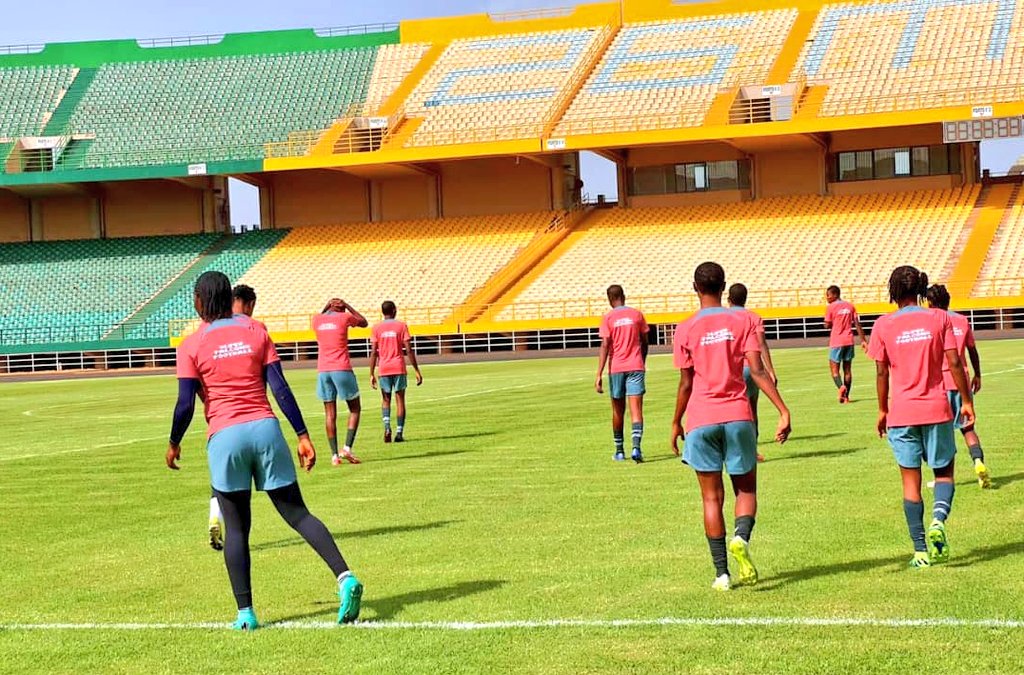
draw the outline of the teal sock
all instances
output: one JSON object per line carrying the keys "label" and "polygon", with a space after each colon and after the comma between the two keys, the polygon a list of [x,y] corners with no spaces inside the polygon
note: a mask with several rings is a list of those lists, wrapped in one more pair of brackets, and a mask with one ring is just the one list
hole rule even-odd
{"label": "teal sock", "polygon": [[338,456],[338,443],[336,437],[328,437],[329,446],[331,447],[332,456]]}
{"label": "teal sock", "polygon": [[386,431],[391,431],[391,425],[390,408],[382,408],[382,418],[384,427]]}
{"label": "teal sock", "polygon": [[623,430],[613,430],[613,439],[616,453],[624,453],[624,434]]}
{"label": "teal sock", "polygon": [[399,416],[397,419],[397,433],[401,434],[404,432],[405,420],[405,416]]}
{"label": "teal sock", "polygon": [[640,450],[643,436],[644,424],[641,422],[632,424],[632,447],[636,450]]}
{"label": "teal sock", "polygon": [[851,378],[847,381],[844,384],[847,390],[847,397],[849,397],[852,391],[852,375]]}
{"label": "teal sock", "polygon": [[840,376],[837,375],[832,378],[838,390],[840,388],[844,385]]}
{"label": "teal sock", "polygon": [[979,460],[984,461],[984,454],[981,445],[977,444],[969,447],[970,457],[974,460]]}
{"label": "teal sock", "polygon": [[940,482],[936,481],[934,491],[935,499],[933,507],[933,519],[937,520],[941,522],[945,522],[950,512],[955,490],[955,486],[953,482]]}
{"label": "teal sock", "polygon": [[925,530],[923,522],[924,512],[924,506],[923,502],[914,502],[904,499],[903,506],[907,522],[910,535],[916,552],[926,552],[927,548],[925,537]]}

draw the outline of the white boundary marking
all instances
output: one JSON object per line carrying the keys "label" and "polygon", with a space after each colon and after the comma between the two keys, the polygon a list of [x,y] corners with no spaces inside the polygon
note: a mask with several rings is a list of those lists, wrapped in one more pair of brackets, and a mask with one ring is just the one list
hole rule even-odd
{"label": "white boundary marking", "polygon": [[[422,630],[471,632],[476,631],[572,628],[685,627],[850,627],[917,628],[952,627],[977,628],[1024,629],[1024,620],[996,619],[926,618],[922,619],[834,617],[767,617],[689,618],[664,617],[653,619],[628,619],[606,620],[564,619],[479,622],[469,621],[459,622],[435,621],[413,622],[391,621],[370,621],[341,626],[333,622],[282,622],[265,624],[262,629],[285,630],[332,630],[342,628],[353,630]],[[81,631],[214,630],[227,629],[231,624],[211,622],[188,623],[0,623],[0,631]]]}
{"label": "white boundary marking", "polygon": [[138,443],[152,441],[167,438],[167,433],[159,436],[131,439],[121,441],[98,444],[93,446],[87,447],[67,449],[48,453],[39,453],[20,455],[9,457],[0,457],[0,462],[6,462],[38,458],[44,458],[70,454],[80,453],[109,448],[130,445]]}

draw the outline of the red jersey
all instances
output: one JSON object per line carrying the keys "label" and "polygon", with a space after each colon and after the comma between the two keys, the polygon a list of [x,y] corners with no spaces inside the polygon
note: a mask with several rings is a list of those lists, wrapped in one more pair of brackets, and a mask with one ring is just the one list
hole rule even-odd
{"label": "red jersey", "polygon": [[412,339],[407,325],[401,321],[389,319],[375,325],[371,332],[371,343],[377,347],[379,371],[381,376],[406,375],[407,371],[404,353],[404,344]]}
{"label": "red jersey", "polygon": [[274,417],[274,413],[267,398],[264,367],[280,360],[275,348],[266,332],[251,323],[234,318],[215,321],[184,339],[177,349],[177,377],[196,379],[200,381],[204,395],[209,437],[228,426]]}
{"label": "red jersey", "polygon": [[603,316],[599,331],[601,339],[611,338],[610,372],[612,374],[646,370],[641,348],[641,340],[645,339],[649,331],[649,327],[642,313],[635,309],[625,306],[619,306]]}
{"label": "red jersey", "polygon": [[[969,383],[970,378],[967,366],[966,351],[967,347],[974,348],[976,344],[973,330],[967,317],[955,312],[943,310],[932,310],[939,312],[947,313],[951,323],[957,350],[963,364],[965,377]],[[943,378],[945,389],[949,391],[956,391],[957,387],[947,360],[943,359]]]}
{"label": "red jersey", "polygon": [[358,319],[347,312],[328,312],[312,317],[312,327],[316,334],[318,346],[318,372],[345,371],[352,371],[352,366],[348,346],[348,332],[350,328],[358,325]]}
{"label": "red jersey", "polygon": [[674,364],[677,369],[694,369],[693,388],[686,412],[685,428],[687,432],[702,426],[739,421],[753,421],[743,374],[746,352],[760,352],[760,345],[754,323],[743,313],[720,307],[713,307],[702,310],[677,326],[674,341]]}
{"label": "red jersey", "polygon": [[854,344],[853,329],[853,324],[857,314],[855,307],[850,303],[843,300],[836,300],[828,305],[825,316],[825,321],[831,323],[831,329],[829,343],[830,348],[851,346]]}
{"label": "red jersey", "polygon": [[890,368],[890,402],[888,418],[889,427],[915,426],[948,422],[953,418],[943,381],[943,365],[946,361],[945,351],[957,348],[950,319],[946,312],[935,312],[916,306],[909,306],[879,318],[872,332],[868,355],[876,361],[888,364]]}

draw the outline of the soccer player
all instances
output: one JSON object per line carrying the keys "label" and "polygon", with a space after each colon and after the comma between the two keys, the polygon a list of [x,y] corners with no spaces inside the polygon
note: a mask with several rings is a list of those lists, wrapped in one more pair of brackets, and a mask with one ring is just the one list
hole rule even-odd
{"label": "soccer player", "polygon": [[[338,467],[342,462],[342,457],[353,465],[361,462],[352,452],[360,420],[361,406],[358,383],[353,371],[348,346],[348,332],[351,327],[368,327],[368,321],[355,309],[340,299],[331,299],[321,313],[313,318],[313,328],[316,334],[318,346],[318,367],[319,375],[317,393],[325,408],[327,437],[332,451],[332,464]],[[349,412],[345,444],[339,454],[337,435],[337,401],[340,398],[346,401]]]}
{"label": "soccer player", "polygon": [[381,376],[379,382],[382,395],[382,417],[384,428],[384,443],[392,442],[391,415],[391,402],[393,393],[396,400],[397,414],[397,432],[394,438],[395,443],[404,442],[404,430],[406,415],[407,368],[405,359],[407,357],[415,372],[417,386],[422,385],[423,379],[411,341],[411,337],[407,324],[396,319],[397,311],[395,303],[391,301],[385,301],[382,305],[382,313],[384,320],[373,327],[371,334],[371,351],[369,366],[372,389],[377,389],[378,383],[376,368],[379,362]]}
{"label": "soccer player", "polygon": [[338,621],[345,624],[358,618],[363,588],[348,567],[327,528],[306,509],[297,481],[295,465],[265,390],[269,386],[277,402],[298,437],[298,458],[307,473],[315,466],[316,455],[300,411],[283,373],[276,350],[266,331],[255,324],[232,316],[232,290],[228,278],[220,272],[206,272],[196,281],[194,305],[206,326],[184,340],[177,350],[177,372],[179,390],[166,457],[167,467],[177,471],[181,453],[181,442],[192,420],[197,393],[204,390],[208,428],[207,456],[212,485],[223,512],[227,535],[224,544],[225,563],[238,608],[235,630],[253,630],[259,627],[252,600],[249,536],[251,525],[251,490],[254,483],[257,490],[266,492],[282,517],[321,556],[337,579],[340,602]]}
{"label": "soccer player", "polygon": [[612,310],[603,317],[599,332],[602,341],[595,387],[598,394],[603,394],[603,376],[606,366],[609,371],[609,390],[612,407],[613,438],[615,447],[614,461],[624,461],[624,421],[626,404],[628,400],[632,422],[632,459],[637,463],[643,463],[642,440],[644,427],[643,412],[643,397],[645,393],[645,366],[649,345],[648,339],[649,327],[642,313],[626,305],[623,287],[616,284],[607,288],[607,296]]}
{"label": "soccer player", "polygon": [[[965,353],[969,356],[974,375],[970,380],[971,394],[976,395],[981,389],[981,371],[980,358],[976,345],[973,330],[967,318],[963,315],[949,310],[951,298],[945,285],[932,285],[927,292],[927,298],[930,308],[948,314],[957,346],[958,355],[966,370]],[[972,425],[963,425],[960,419],[961,399],[947,362],[943,366],[943,378],[953,417],[955,427],[960,430],[966,442],[981,489],[989,489],[991,485],[991,478],[984,461],[984,455],[979,437]]]}
{"label": "soccer player", "polygon": [[[769,345],[766,340],[763,319],[756,313],[745,308],[748,295],[748,288],[740,282],[729,286],[728,297],[730,308],[745,314],[752,322],[758,338],[763,366],[769,376],[777,386],[778,380],[771,357]],[[743,374],[746,387],[746,391],[751,407],[755,432],[755,438],[759,438],[758,409],[758,403],[760,390],[750,375],[750,370],[745,364],[745,360],[741,355],[744,365]],[[760,463],[765,461],[765,457],[758,452],[757,458]]]}
{"label": "soccer player", "polygon": [[[831,285],[826,291],[827,308],[824,321],[825,327],[830,329],[829,358],[831,375],[839,393],[839,404],[848,403],[852,389],[852,364],[854,353],[852,329],[857,330],[862,348],[867,349],[868,342],[862,327],[855,306],[841,298],[841,292],[839,286]],[[843,372],[840,377],[840,364]]]}
{"label": "soccer player", "polygon": [[[954,495],[955,443],[953,417],[943,380],[943,364],[947,364],[962,400],[960,412],[964,426],[974,425],[975,417],[972,398],[948,313],[929,311],[919,306],[919,299],[927,293],[928,275],[909,265],[894,269],[889,281],[890,301],[898,306],[898,311],[880,317],[873,330],[868,354],[876,363],[879,413],[876,428],[880,437],[887,437],[901,471],[904,511],[915,553],[909,564],[917,569],[948,560],[950,553],[945,525]],[[926,535],[923,521],[924,509],[921,491],[921,465],[924,460],[935,474],[933,518]]]}
{"label": "soccer player", "polygon": [[[756,439],[752,413],[743,376],[743,363],[749,368],[751,378],[779,410],[780,416],[774,439],[783,444],[791,432],[790,413],[764,365],[759,339],[753,322],[744,314],[724,308],[721,301],[725,286],[725,271],[715,262],[706,262],[695,268],[694,289],[699,297],[701,310],[679,324],[674,337],[674,365],[681,371],[671,435],[671,448],[679,456],[678,440],[684,437],[683,418],[686,419],[684,462],[695,470],[703,499],[704,526],[716,574],[712,589],[727,592],[731,587],[726,550],[737,562],[740,584],[757,583],[758,575],[750,555],[749,544],[757,510],[757,480]],[[729,475],[736,498],[734,535],[727,547],[723,510],[724,501],[723,466]]]}

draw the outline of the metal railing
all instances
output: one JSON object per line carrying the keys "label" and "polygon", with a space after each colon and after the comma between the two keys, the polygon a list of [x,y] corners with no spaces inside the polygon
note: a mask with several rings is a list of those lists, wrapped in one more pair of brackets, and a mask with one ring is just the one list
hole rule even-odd
{"label": "metal railing", "polygon": [[139,47],[149,49],[156,48],[179,47],[204,46],[218,44],[223,41],[225,34],[211,34],[209,35],[179,36],[151,38],[140,39],[136,40]]}
{"label": "metal railing", "polygon": [[504,12],[492,13],[488,15],[491,20],[495,22],[506,22],[523,21],[550,18],[560,18],[569,16],[575,12],[575,6],[565,6],[527,10],[520,10]]}
{"label": "metal railing", "polygon": [[315,28],[313,30],[318,37],[333,37],[353,35],[360,35],[394,31],[400,29],[400,24],[393,22],[381,22],[379,23],[360,24],[348,26]]}

